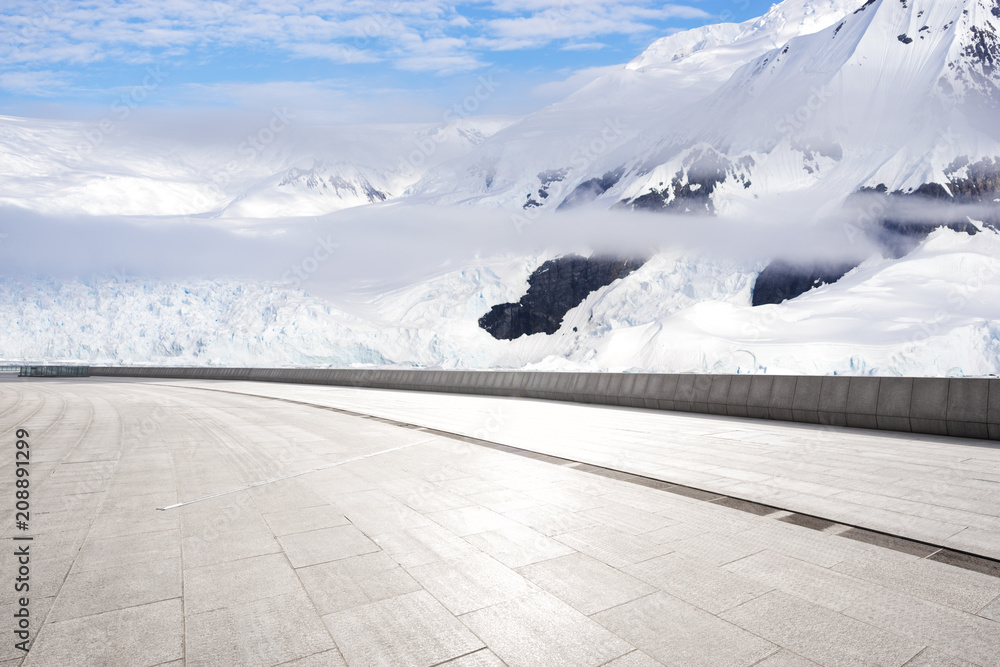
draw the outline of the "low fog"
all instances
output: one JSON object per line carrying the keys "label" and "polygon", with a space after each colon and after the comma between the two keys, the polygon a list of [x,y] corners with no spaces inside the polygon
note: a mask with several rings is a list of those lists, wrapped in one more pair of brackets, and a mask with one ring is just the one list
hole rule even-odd
{"label": "low fog", "polygon": [[647,257],[663,249],[683,249],[756,263],[779,259],[799,262],[861,260],[880,252],[864,231],[883,217],[912,220],[916,224],[956,220],[956,215],[981,220],[990,207],[897,203],[875,196],[844,207],[826,207],[820,214],[806,198],[780,207],[766,206],[735,218],[591,210],[538,214],[526,210],[515,213],[468,208],[433,208],[391,203],[348,210],[315,218],[265,221],[211,220],[194,218],[54,217],[8,207],[0,209],[0,266],[5,277],[81,279],[109,276],[170,280],[233,278],[296,287],[327,297],[394,289],[488,258],[576,253]]}

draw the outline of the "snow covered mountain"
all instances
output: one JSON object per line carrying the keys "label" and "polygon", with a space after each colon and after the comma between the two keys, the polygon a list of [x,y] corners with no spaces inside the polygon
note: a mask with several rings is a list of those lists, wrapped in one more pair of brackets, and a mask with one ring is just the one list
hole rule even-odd
{"label": "snow covered mountain", "polygon": [[[386,261],[388,241],[406,237],[400,221],[426,221],[426,238],[446,249],[457,235],[455,224],[479,229],[484,242],[399,286],[360,289],[328,299],[275,283],[206,279],[5,279],[0,289],[0,359],[178,364],[309,365],[385,364],[402,366],[936,375],[1000,375],[1000,27],[1000,0],[786,0],[752,22],[707,26],[661,38],[628,64],[604,75],[558,103],[522,118],[470,118],[439,125],[307,129],[290,125],[268,141],[185,143],[113,131],[94,145],[91,125],[0,118],[0,203],[47,214],[206,217],[216,224],[275,238],[310,215],[338,230],[362,211],[366,244],[348,234],[338,238],[357,263]],[[656,224],[710,237],[711,243],[651,245],[628,256],[630,269],[580,289],[576,268],[565,279],[583,299],[548,320],[544,332],[498,341],[480,325],[486,313],[512,311],[554,257],[603,249],[582,247],[581,221],[595,217],[613,227],[651,211]],[[486,222],[500,218],[511,236],[533,221],[544,246],[515,253],[499,246]],[[785,285],[779,261],[790,248],[805,255],[822,249],[840,253],[815,271],[792,268]],[[726,240],[715,221],[745,226],[745,252],[712,252]],[[780,240],[799,228],[813,230],[791,245]],[[309,272],[312,247],[292,267]],[[764,278],[780,298],[760,300]],[[392,257],[428,250],[415,242]],[[828,243],[823,229],[833,229],[841,243]],[[449,211],[448,221],[418,212]],[[0,258],[16,247],[3,241]]]}
{"label": "snow covered mountain", "polygon": [[681,132],[670,133],[651,146],[634,143],[624,149],[631,155],[620,186],[606,195],[635,207],[743,212],[755,199],[806,190],[820,202],[838,201],[865,187],[910,193],[926,185],[959,186],[969,175],[956,173],[969,165],[995,173],[1000,152],[1000,124],[996,123],[1000,102],[1000,6],[993,0],[950,2],[872,0],[824,30],[796,38],[743,66],[720,88],[694,108]]}
{"label": "snow covered mountain", "polygon": [[460,162],[430,172],[415,189],[440,194],[441,201],[535,208],[568,208],[598,199],[598,205],[687,212],[745,214],[759,199],[803,192],[820,204],[839,203],[864,187],[909,192],[929,184],[968,189],[971,169],[995,181],[1000,159],[1000,5],[994,0],[967,0],[956,2],[877,0],[866,2],[786,0],[755,22],[708,26],[660,39],[625,68],[597,80],[565,101],[499,133]]}
{"label": "snow covered mountain", "polygon": [[0,202],[43,213],[105,215],[194,216],[256,218],[312,216],[399,197],[431,167],[462,155],[514,120],[501,117],[464,118],[435,125],[340,126],[324,128],[297,126],[291,113],[276,110],[270,118],[205,142],[187,137],[161,137],[141,126],[114,123],[109,119],[93,123],[0,117]]}

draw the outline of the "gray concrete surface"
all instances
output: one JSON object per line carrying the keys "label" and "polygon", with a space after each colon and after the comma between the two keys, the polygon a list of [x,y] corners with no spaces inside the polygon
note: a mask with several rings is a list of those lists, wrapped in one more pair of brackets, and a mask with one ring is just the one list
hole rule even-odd
{"label": "gray concrete surface", "polygon": [[[842,537],[844,526],[827,522],[818,530],[785,522],[788,511],[746,512],[663,484],[640,484],[548,455],[536,458],[341,412],[346,409],[471,433],[484,440],[535,447],[523,434],[542,429],[560,451],[595,460],[614,450],[620,462],[648,466],[658,452],[685,462],[675,470],[732,475],[733,484],[771,486],[771,479],[755,475],[756,466],[780,465],[784,478],[818,494],[825,478],[850,480],[856,507],[885,513],[868,484],[880,484],[908,496],[898,508],[921,504],[921,494],[940,494],[933,506],[989,518],[982,507],[996,508],[996,486],[970,484],[972,471],[986,480],[1000,474],[997,450],[954,439],[812,430],[796,425],[482,397],[268,384],[106,380],[0,380],[0,421],[6,434],[23,427],[31,431],[32,647],[26,659],[7,641],[0,649],[0,664],[47,665],[613,665],[764,665],[1000,665],[1000,577],[933,560],[936,548],[910,553]],[[841,468],[813,468],[800,456],[827,448]],[[234,492],[164,511],[155,509],[230,490]],[[14,573],[12,550],[4,548],[0,571]],[[0,492],[13,497],[13,474],[0,478]],[[10,623],[13,599],[8,588],[2,616]],[[926,487],[935,470],[948,484]],[[2,535],[11,543],[12,515]]]}

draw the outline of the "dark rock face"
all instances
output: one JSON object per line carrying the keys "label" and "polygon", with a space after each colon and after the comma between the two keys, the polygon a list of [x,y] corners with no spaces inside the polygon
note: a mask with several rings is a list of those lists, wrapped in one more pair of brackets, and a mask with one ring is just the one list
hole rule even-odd
{"label": "dark rock face", "polygon": [[612,257],[598,257],[584,258],[577,255],[570,255],[545,262],[529,276],[529,289],[518,303],[507,303],[496,305],[479,320],[479,325],[497,339],[513,340],[521,336],[538,333],[553,334],[558,330],[566,313],[579,304],[592,292],[630,274],[644,263],[645,259],[624,259]]}
{"label": "dark rock face", "polygon": [[752,305],[778,304],[786,300],[792,299],[816,287],[836,282],[848,272],[857,266],[858,262],[796,264],[780,261],[776,261],[767,266],[757,278],[752,295]]}
{"label": "dark rock face", "polygon": [[[926,183],[909,192],[898,191],[890,192],[884,185],[862,189],[860,194],[885,196],[883,213],[860,230],[876,243],[886,257],[897,259],[909,254],[935,230],[942,227],[973,235],[980,230],[967,220],[968,210],[955,205],[975,205],[986,226],[1000,231],[1000,207],[996,201],[1000,196],[1000,158],[987,158],[973,164],[968,158],[963,157],[956,160],[944,170],[949,180],[948,184]],[[859,264],[859,261],[825,264],[793,264],[782,261],[774,261],[759,275],[753,291],[753,305],[773,304],[794,298],[820,285],[833,283]],[[909,210],[932,210],[936,218],[932,221],[908,219],[905,213],[893,210],[896,203],[918,206]],[[964,176],[957,175],[964,170]]]}
{"label": "dark rock face", "polygon": [[667,187],[660,189],[653,188],[649,192],[623,204],[633,209],[675,213],[690,213],[715,214],[715,209],[712,195],[717,187],[731,177],[746,188],[750,188],[749,171],[755,164],[754,160],[748,156],[733,160],[712,149],[706,149],[690,155],[685,167],[676,173]]}
{"label": "dark rock face", "polygon": [[540,186],[537,192],[538,200],[534,199],[533,193],[528,193],[526,201],[522,206],[523,210],[543,206],[543,201],[549,197],[549,189],[552,184],[561,181],[566,177],[568,170],[564,168],[544,171],[536,175],[539,180]]}
{"label": "dark rock face", "polygon": [[556,210],[564,210],[573,208],[593,201],[616,184],[624,173],[624,169],[620,168],[606,173],[602,177],[590,179],[579,184],[558,206]]}

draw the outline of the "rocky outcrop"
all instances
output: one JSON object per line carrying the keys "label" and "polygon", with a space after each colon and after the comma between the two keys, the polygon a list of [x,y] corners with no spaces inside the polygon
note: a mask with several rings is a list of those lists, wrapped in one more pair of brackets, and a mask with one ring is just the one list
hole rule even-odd
{"label": "rocky outcrop", "polygon": [[752,296],[752,306],[759,306],[769,304],[778,304],[798,296],[816,287],[836,282],[851,270],[857,266],[859,262],[839,262],[794,264],[783,261],[776,261],[767,266],[759,275],[754,286]]}
{"label": "rocky outcrop", "polygon": [[590,179],[579,184],[563,201],[556,210],[566,210],[594,201],[617,183],[625,172],[623,167],[612,171],[606,172],[602,177]]}
{"label": "rocky outcrop", "polygon": [[753,157],[745,156],[731,160],[721,153],[711,148],[694,149],[684,160],[684,167],[676,172],[667,186],[660,184],[662,188],[651,188],[648,192],[633,199],[619,202],[620,206],[636,210],[688,214],[715,214],[715,207],[712,196],[718,186],[730,179],[746,188],[750,187],[750,171],[755,165]]}
{"label": "rocky outcrop", "polygon": [[[865,197],[878,196],[887,198],[879,201],[883,212],[860,230],[877,245],[885,257],[897,259],[909,254],[934,230],[943,227],[972,235],[978,233],[979,228],[968,219],[971,211],[986,226],[1000,231],[1000,158],[986,158],[974,163],[963,156],[944,169],[949,180],[946,184],[926,183],[911,191],[890,191],[883,185],[862,189],[858,194]],[[755,284],[752,300],[754,306],[779,303],[796,297],[818,286],[835,282],[860,263],[859,260],[819,264],[813,263],[797,264],[777,260],[763,270]],[[933,220],[915,220],[906,214],[907,210],[933,215]],[[871,201],[858,197],[861,202]]]}
{"label": "rocky outcrop", "polygon": [[526,294],[516,303],[507,303],[496,305],[479,320],[479,326],[498,339],[513,340],[521,336],[539,333],[554,334],[560,327],[564,317],[570,309],[580,304],[592,292],[630,274],[644,263],[644,259],[626,259],[604,256],[586,258],[576,255],[570,255],[545,262],[529,276],[529,287]]}

